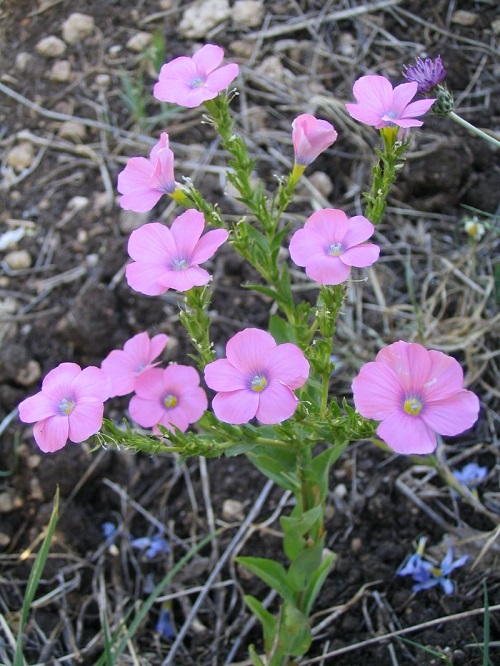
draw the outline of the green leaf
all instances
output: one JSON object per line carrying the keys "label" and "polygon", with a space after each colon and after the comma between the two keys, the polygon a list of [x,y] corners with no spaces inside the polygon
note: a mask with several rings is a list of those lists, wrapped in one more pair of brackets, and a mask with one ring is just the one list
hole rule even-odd
{"label": "green leaf", "polygon": [[345,449],[349,441],[344,441],[339,444],[336,444],[327,449],[314,458],[311,463],[311,467],[312,475],[317,481],[319,489],[319,496],[321,501],[325,501],[328,491],[329,472],[331,467],[338,459]]}
{"label": "green leaf", "polygon": [[245,602],[251,611],[261,623],[263,627],[266,650],[270,649],[274,641],[277,624],[276,618],[268,611],[264,607],[261,602],[251,595],[244,595]]}
{"label": "green leaf", "polygon": [[[288,517],[284,516],[279,519],[284,531],[283,546],[286,555],[292,562],[306,546],[303,537],[313,526],[317,522],[322,520],[323,516],[323,507],[319,505],[297,516],[292,515]],[[298,511],[298,506],[296,506],[293,512]]]}
{"label": "green leaf", "polygon": [[295,491],[297,486],[295,471],[296,467],[295,460],[295,456],[292,451],[288,452],[281,449],[279,451],[273,452],[270,447],[264,449],[264,447],[257,447],[246,453],[247,457],[258,470],[268,478],[281,487],[287,490]]}
{"label": "green leaf", "polygon": [[285,601],[293,602],[293,595],[292,591],[288,585],[287,577],[287,573],[284,567],[279,563],[273,560],[266,558],[261,558],[244,556],[242,557],[237,557],[236,561],[241,564],[252,573],[257,576],[280,595]]}
{"label": "green leaf", "polygon": [[266,666],[266,665],[257,654],[253,645],[249,645],[249,655],[252,666]]}
{"label": "green leaf", "polygon": [[304,612],[306,616],[310,615],[314,603],[320,592],[327,577],[331,570],[331,568],[336,557],[335,553],[330,553],[324,557],[320,565],[312,575],[306,591],[304,595],[303,606]]}
{"label": "green leaf", "polygon": [[323,548],[323,539],[321,539],[313,546],[302,550],[291,564],[287,574],[288,584],[294,591],[299,592],[305,590],[309,584],[313,574],[321,564]]}
{"label": "green leaf", "polygon": [[53,507],[46,534],[42,543],[40,550],[37,555],[30,573],[23,603],[15,650],[13,666],[25,666],[23,651],[23,636],[32,603],[48,557],[52,539],[58,520],[59,498],[59,487],[57,489],[54,499]]}
{"label": "green leaf", "polygon": [[288,604],[284,604],[279,633],[279,645],[286,655],[297,657],[306,653],[311,645],[312,637],[310,626],[307,617],[298,609],[294,605]]}
{"label": "green leaf", "polygon": [[288,342],[297,343],[297,338],[295,328],[281,317],[275,314],[272,314],[269,321],[269,331],[279,345],[280,344]]}

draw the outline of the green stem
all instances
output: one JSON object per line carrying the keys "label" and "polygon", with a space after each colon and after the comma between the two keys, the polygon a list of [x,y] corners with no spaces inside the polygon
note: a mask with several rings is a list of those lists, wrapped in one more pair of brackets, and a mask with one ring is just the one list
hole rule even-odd
{"label": "green stem", "polygon": [[464,119],[457,114],[453,110],[447,115],[453,120],[471,132],[490,142],[500,148],[500,141],[496,139],[492,136],[481,130]]}

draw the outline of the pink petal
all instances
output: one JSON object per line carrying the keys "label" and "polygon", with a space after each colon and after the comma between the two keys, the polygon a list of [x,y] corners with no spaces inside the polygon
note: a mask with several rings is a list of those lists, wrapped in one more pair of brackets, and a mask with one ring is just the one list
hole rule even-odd
{"label": "pink petal", "polygon": [[135,190],[121,196],[119,201],[120,207],[126,210],[130,210],[136,212],[146,212],[151,210],[159,201],[163,193],[159,190],[148,187],[147,189],[141,190]]}
{"label": "pink petal", "polygon": [[343,263],[340,257],[325,255],[321,257],[313,257],[311,261],[307,264],[305,271],[308,276],[313,280],[323,285],[336,285],[341,283],[348,279],[351,270],[350,267]]}
{"label": "pink petal", "polygon": [[358,104],[350,103],[345,104],[345,105],[348,112],[352,118],[367,125],[376,127],[385,125],[386,123],[381,121],[381,113],[370,110]]}
{"label": "pink petal", "polygon": [[63,448],[67,442],[69,429],[68,416],[64,415],[59,415],[50,417],[35,424],[33,431],[33,435],[36,442],[40,449],[44,452],[54,452]]}
{"label": "pink petal", "polygon": [[152,178],[151,185],[154,185],[155,189],[161,193],[166,193],[170,194],[174,192],[177,186],[174,174],[174,155],[172,150],[168,149],[162,149],[157,154],[157,163]]}
{"label": "pink petal", "polygon": [[326,246],[338,243],[343,243],[344,239],[349,227],[347,215],[342,211],[338,209],[328,209],[319,210],[315,212],[309,217],[304,226],[305,229],[313,231],[323,238]]}
{"label": "pink petal", "polygon": [[144,399],[134,394],[129,404],[129,412],[132,419],[140,425],[146,428],[150,428],[160,422],[164,415],[165,408],[162,405],[159,400],[157,401]]}
{"label": "pink petal", "polygon": [[370,362],[364,365],[353,381],[352,385],[354,404],[359,413],[366,418],[380,421],[400,410],[404,397],[404,391],[397,375],[392,368],[384,363]]}
{"label": "pink petal", "polygon": [[264,424],[274,424],[279,423],[291,417],[297,408],[298,400],[292,390],[287,386],[277,381],[271,381],[265,389],[260,394],[259,405],[256,414],[257,419]]}
{"label": "pink petal", "polygon": [[155,401],[160,404],[165,395],[164,370],[159,368],[150,368],[139,375],[136,382],[135,392],[141,399]]}
{"label": "pink petal", "polygon": [[366,108],[366,110],[375,113],[380,116],[391,107],[393,98],[393,88],[389,80],[382,76],[378,75],[368,75],[362,77],[355,82],[353,88],[353,94],[359,104]]}
{"label": "pink petal", "polygon": [[415,119],[405,118],[398,118],[400,119],[394,118],[395,119],[390,118],[384,125],[384,126],[388,123],[399,126],[404,129],[414,127],[421,127],[423,124],[423,122]]}
{"label": "pink petal", "polygon": [[189,424],[190,423],[194,423],[199,420],[208,407],[208,400],[205,391],[200,387],[198,386],[184,391],[179,402],[179,408],[184,414]]}
{"label": "pink petal", "polygon": [[166,334],[157,334],[151,338],[150,343],[149,362],[151,362],[161,354],[165,347],[167,343],[169,338]]}
{"label": "pink petal", "polygon": [[267,362],[271,353],[276,347],[276,343],[270,334],[262,330],[254,328],[248,328],[233,336],[228,342],[226,348],[226,353],[228,361],[239,370],[246,375],[254,375],[263,372],[267,366]]}
{"label": "pink petal", "polygon": [[476,395],[470,391],[463,389],[439,402],[435,402],[430,404],[426,403],[424,408],[420,414],[423,421],[433,430],[443,435],[453,436],[459,434],[473,426],[477,420],[480,406],[479,401]]}
{"label": "pink petal", "polygon": [[101,367],[103,371],[112,381],[112,396],[120,396],[125,395],[133,391],[135,387],[137,374],[137,365],[135,359],[129,354],[121,350],[113,350],[108,355],[101,363]]}
{"label": "pink petal", "polygon": [[102,370],[94,366],[89,366],[83,370],[73,381],[73,388],[75,392],[75,398],[78,404],[81,399],[91,398],[103,402],[109,398],[112,388],[112,382]]}
{"label": "pink petal", "polygon": [[77,443],[84,441],[100,430],[103,420],[104,407],[102,402],[96,399],[94,400],[88,399],[83,401],[79,401],[71,413],[68,417],[69,425],[69,432],[68,437],[72,442]]}
{"label": "pink petal", "polygon": [[369,266],[376,262],[379,257],[380,251],[380,247],[374,244],[370,244],[366,243],[355,247],[352,247],[344,252],[341,256],[341,261],[347,265],[361,268]]}
{"label": "pink petal", "polygon": [[158,153],[164,149],[169,149],[169,136],[167,132],[162,132],[160,136],[160,140],[153,147],[150,153],[150,160],[154,165],[158,158]]}
{"label": "pink petal", "polygon": [[385,363],[394,370],[397,375],[406,394],[417,394],[422,391],[424,385],[428,379],[431,367],[431,361],[428,350],[420,344],[398,341],[381,350],[377,355],[376,361]]}
{"label": "pink petal", "polygon": [[165,287],[164,291],[170,288],[182,292],[188,291],[190,289],[194,286],[201,286],[207,284],[209,281],[211,276],[207,271],[197,266],[192,266],[183,270],[165,270],[159,281]]}
{"label": "pink petal", "polygon": [[[271,353],[267,363],[267,367],[269,374],[269,379],[275,380],[285,384],[292,389],[300,388],[306,382],[309,375],[310,366],[302,351],[294,344],[290,343],[278,344]],[[265,389],[266,394],[269,386]]]}
{"label": "pink petal", "polygon": [[342,240],[343,245],[346,249],[352,247],[368,240],[373,234],[375,229],[373,224],[368,219],[360,215],[349,218],[347,230]]}
{"label": "pink petal", "polygon": [[409,415],[401,411],[400,413],[395,413],[387,417],[377,428],[377,434],[395,451],[402,454],[420,454],[422,455],[431,453],[435,450],[437,443],[434,431],[427,427],[423,420],[416,416]]}
{"label": "pink petal", "polygon": [[124,169],[119,173],[118,177],[117,188],[119,193],[123,194],[137,190],[148,189],[150,186],[150,180],[154,171],[154,167],[151,161],[144,157],[131,157],[128,161]]}
{"label": "pink petal", "polygon": [[58,402],[68,395],[66,395],[71,388],[74,379],[80,374],[81,370],[80,366],[74,363],[61,363],[46,375],[42,383],[42,391],[48,398]]}
{"label": "pink petal", "polygon": [[234,366],[231,362],[226,359],[219,359],[205,366],[204,374],[206,383],[212,390],[219,391],[228,392],[245,389],[248,389],[249,378],[248,374],[242,372]]}
{"label": "pink petal", "polygon": [[204,262],[211,258],[216,251],[228,238],[228,232],[222,229],[217,229],[208,232],[201,237],[196,246],[192,255],[192,259],[193,263],[199,264]]}
{"label": "pink petal", "polygon": [[136,366],[149,362],[150,358],[150,340],[147,332],[142,332],[135,335],[125,342],[123,349],[134,365],[137,370]]}
{"label": "pink petal", "polygon": [[175,240],[176,250],[175,258],[183,258],[192,261],[191,257],[198,241],[203,231],[205,224],[205,219],[202,213],[193,209],[189,209],[175,219],[171,227],[171,231],[172,235]]}
{"label": "pink petal", "polygon": [[160,420],[154,425],[160,424],[167,428],[172,432],[174,432],[174,426],[183,432],[185,432],[189,425],[189,421],[183,410],[179,406],[172,408],[166,408],[163,410],[163,414]]}
{"label": "pink petal", "polygon": [[320,257],[324,255],[326,243],[320,235],[314,231],[303,228],[294,233],[290,241],[289,250],[292,261],[299,266],[306,266],[311,259],[315,257]]}
{"label": "pink petal", "polygon": [[132,232],[128,244],[128,253],[133,260],[146,263],[163,263],[166,267],[172,259],[177,258],[177,248],[175,240],[170,229],[166,226],[156,222],[144,224],[144,225]]}
{"label": "pink petal", "polygon": [[205,87],[212,91],[220,92],[228,87],[238,75],[239,71],[238,64],[230,63],[210,73],[207,78],[205,85]]}
{"label": "pink petal", "polygon": [[420,116],[425,114],[431,108],[435,101],[435,99],[425,99],[416,101],[408,105],[403,112],[401,116],[402,119],[408,118],[412,118],[416,116]]}
{"label": "pink petal", "polygon": [[153,264],[148,264],[145,262],[135,262],[126,266],[126,278],[128,283],[131,288],[140,293],[150,296],[156,296],[165,293],[169,288],[161,281],[165,273],[165,268],[164,264],[157,263]]}
{"label": "pink petal", "polygon": [[454,358],[436,350],[431,350],[428,352],[431,363],[429,374],[423,387],[423,397],[425,402],[436,402],[447,398],[463,388],[463,371],[459,363]]}
{"label": "pink petal", "polygon": [[211,44],[205,44],[204,46],[193,54],[192,59],[198,71],[205,73],[208,73],[220,66],[224,56],[224,50],[219,46]]}
{"label": "pink petal", "polygon": [[391,110],[395,112],[398,118],[404,116],[405,109],[416,95],[418,88],[418,84],[415,82],[411,82],[405,83],[399,85],[394,88],[392,101]]}
{"label": "pink petal", "polygon": [[259,403],[259,393],[257,392],[245,389],[245,390],[229,392],[222,392],[217,394],[212,401],[212,408],[214,413],[219,420],[226,423],[235,424],[240,424],[247,423],[255,416]]}
{"label": "pink petal", "polygon": [[200,377],[196,369],[190,366],[172,364],[163,370],[163,385],[168,391],[179,395],[180,396],[184,391],[193,389],[199,386],[200,381]]}
{"label": "pink petal", "polygon": [[20,403],[18,407],[20,420],[26,423],[30,423],[38,421],[57,415],[59,415],[58,406],[60,400],[53,400],[40,392],[35,395],[27,398]]}

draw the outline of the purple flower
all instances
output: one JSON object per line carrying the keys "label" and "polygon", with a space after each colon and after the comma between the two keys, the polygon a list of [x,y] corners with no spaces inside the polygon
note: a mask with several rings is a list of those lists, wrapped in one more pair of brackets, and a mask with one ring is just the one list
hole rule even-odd
{"label": "purple flower", "polygon": [[460,470],[453,471],[453,475],[462,485],[474,488],[482,482],[488,473],[488,468],[480,466],[476,463],[468,463]]}
{"label": "purple flower", "polygon": [[467,555],[461,557],[454,561],[453,558],[453,548],[450,547],[447,553],[439,565],[436,566],[422,557],[423,544],[420,543],[417,551],[408,558],[402,567],[397,571],[397,575],[411,575],[416,584],[411,588],[416,592],[434,587],[440,585],[447,595],[454,593],[454,583],[448,578],[455,569],[464,565],[468,559]]}
{"label": "purple flower", "polygon": [[168,542],[160,533],[152,537],[143,537],[134,539],[130,542],[132,547],[142,551],[146,551],[146,559],[153,559],[157,554],[162,553],[168,554],[170,552],[170,548]]}
{"label": "purple flower", "polygon": [[170,620],[170,612],[166,608],[162,608],[155,628],[157,633],[161,634],[164,639],[169,640],[175,638],[175,633]]}
{"label": "purple flower", "polygon": [[440,55],[434,60],[427,58],[423,60],[420,58],[416,58],[416,65],[404,66],[405,70],[403,74],[406,78],[408,82],[416,82],[418,86],[418,93],[426,94],[438,85],[446,76],[446,71],[443,66]]}

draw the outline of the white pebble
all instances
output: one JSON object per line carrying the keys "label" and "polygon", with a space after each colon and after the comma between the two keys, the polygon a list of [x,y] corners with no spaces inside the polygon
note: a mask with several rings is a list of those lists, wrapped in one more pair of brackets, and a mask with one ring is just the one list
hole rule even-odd
{"label": "white pebble", "polygon": [[264,17],[264,7],[261,0],[237,0],[232,11],[232,17],[234,22],[243,26],[251,28],[255,28],[261,25]]}
{"label": "white pebble", "polygon": [[25,250],[13,250],[5,255],[4,260],[11,270],[21,270],[30,268],[32,265],[32,258],[29,252]]}
{"label": "white pebble", "polygon": [[56,60],[53,64],[51,70],[49,74],[49,78],[54,81],[59,82],[68,82],[71,76],[71,63],[67,60]]}
{"label": "white pebble", "polygon": [[16,55],[15,62],[15,66],[18,71],[23,72],[27,71],[32,65],[33,57],[30,53],[25,52],[21,52]]}
{"label": "white pebble", "polygon": [[37,43],[36,48],[37,52],[44,57],[49,58],[56,58],[64,54],[67,48],[65,42],[56,36],[51,35],[44,38]]}
{"label": "white pebble", "polygon": [[16,171],[21,171],[26,168],[30,167],[34,160],[35,155],[33,146],[30,142],[22,141],[8,152],[6,160],[8,165],[12,167]]}
{"label": "white pebble", "polygon": [[205,37],[209,31],[231,15],[231,11],[229,5],[228,0],[198,0],[185,11],[179,26],[179,33],[185,37],[193,39],[199,39]]}
{"label": "white pebble", "polygon": [[69,44],[73,45],[83,40],[94,32],[95,27],[94,20],[92,16],[76,12],[71,14],[63,24],[62,29],[63,39]]}
{"label": "white pebble", "polygon": [[132,51],[137,53],[141,53],[149,47],[152,42],[152,35],[147,32],[137,32],[128,40],[126,45],[128,49]]}

